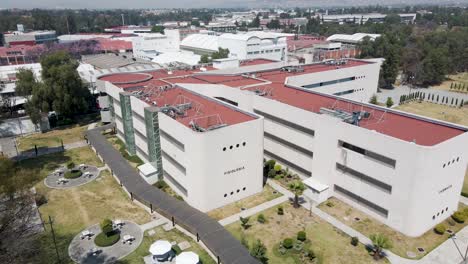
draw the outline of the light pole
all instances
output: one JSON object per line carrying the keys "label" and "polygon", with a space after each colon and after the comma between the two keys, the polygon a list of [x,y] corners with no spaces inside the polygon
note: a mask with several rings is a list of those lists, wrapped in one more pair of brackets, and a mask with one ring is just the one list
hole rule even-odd
{"label": "light pole", "polygon": [[459,264],[468,264],[468,258],[467,260],[468,250],[468,244],[465,251],[465,253],[463,256],[462,253],[459,248],[458,243],[457,245],[456,240],[457,238],[455,234],[451,234],[449,237],[451,238],[457,248],[457,249],[462,257],[463,261]]}

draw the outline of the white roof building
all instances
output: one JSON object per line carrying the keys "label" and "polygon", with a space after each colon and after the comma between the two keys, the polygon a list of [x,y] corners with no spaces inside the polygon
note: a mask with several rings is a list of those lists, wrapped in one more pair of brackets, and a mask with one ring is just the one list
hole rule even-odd
{"label": "white roof building", "polygon": [[334,34],[327,38],[327,41],[338,42],[349,44],[356,44],[364,40],[365,37],[368,37],[373,41],[377,38],[381,36],[380,34],[357,33],[356,33],[351,35],[347,34]]}
{"label": "white roof building", "polygon": [[209,35],[203,34],[193,34],[188,36],[181,42],[180,47],[182,49],[192,51],[198,54],[202,54],[211,53],[217,51],[218,51],[218,36]]}
{"label": "white roof building", "polygon": [[188,51],[176,51],[174,52],[166,52],[159,55],[153,58],[152,61],[153,62],[160,65],[169,64],[176,62],[182,63],[193,66],[199,64],[201,56],[192,52]]}

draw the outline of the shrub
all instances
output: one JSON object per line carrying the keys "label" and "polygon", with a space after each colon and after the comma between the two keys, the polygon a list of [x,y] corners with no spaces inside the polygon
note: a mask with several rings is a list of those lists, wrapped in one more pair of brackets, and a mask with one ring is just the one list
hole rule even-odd
{"label": "shrub", "polygon": [[359,242],[359,238],[357,237],[352,237],[351,240],[351,245],[356,246],[357,246]]}
{"label": "shrub", "polygon": [[440,234],[440,235],[444,234],[446,230],[446,226],[444,224],[440,223],[441,224],[436,225],[434,229],[435,233]]}
{"label": "shrub", "polygon": [[177,245],[173,245],[172,248],[172,250],[176,253],[174,254],[178,255],[182,252],[181,248]]}
{"label": "shrub", "polygon": [[452,216],[452,217],[456,222],[460,223],[464,223],[465,219],[465,215],[464,213],[460,211],[456,211]]}
{"label": "shrub", "polygon": [[277,214],[280,215],[284,215],[284,210],[282,206],[279,206],[277,209]]}
{"label": "shrub", "polygon": [[265,162],[265,166],[268,170],[269,171],[273,169],[276,163],[276,161],[274,160],[267,160],[269,161]]}
{"label": "shrub", "polygon": [[316,255],[314,251],[312,250],[314,249],[308,249],[306,253],[306,257],[310,260],[312,261],[313,260],[316,258]]}
{"label": "shrub", "polygon": [[100,233],[95,237],[94,242],[97,246],[102,247],[107,247],[112,245],[118,242],[120,238],[120,234],[117,232],[111,232],[110,234],[106,234],[103,232],[101,233]]}
{"label": "shrub", "polygon": [[163,190],[168,187],[167,183],[163,180],[159,180],[153,185],[159,189]]}
{"label": "shrub", "polygon": [[281,171],[282,168],[280,164],[276,164],[274,167],[274,169],[277,173]]}
{"label": "shrub", "polygon": [[331,207],[335,206],[334,205],[334,203],[330,201],[327,201],[326,204],[326,206]]}
{"label": "shrub", "polygon": [[277,174],[279,175],[275,175],[274,178],[275,180],[279,180],[285,177],[284,176],[283,174]]}
{"label": "shrub", "polygon": [[73,162],[68,162],[66,166],[67,166],[68,169],[73,169],[75,167],[75,163]]}
{"label": "shrub", "polygon": [[259,214],[257,218],[257,221],[260,223],[265,223],[266,221],[266,219],[264,215],[263,214]]}
{"label": "shrub", "polygon": [[106,218],[105,220],[104,218],[100,224],[100,226],[102,233],[107,234],[109,234],[113,232],[114,231],[113,226],[113,224],[111,220]]}
{"label": "shrub", "polygon": [[291,249],[293,246],[293,240],[291,238],[287,238],[283,240],[283,247],[287,249]]}
{"label": "shrub", "polygon": [[182,201],[184,201],[183,197],[179,195],[175,195],[174,197],[179,200]]}
{"label": "shrub", "polygon": [[64,178],[69,179],[75,179],[81,176],[82,174],[83,173],[79,170],[73,170],[65,172],[64,177]]}
{"label": "shrub", "polygon": [[299,231],[297,234],[297,240],[301,241],[305,241],[307,237],[306,234],[306,232],[304,231]]}
{"label": "shrub", "polygon": [[250,226],[249,222],[250,218],[251,217],[245,217],[247,218],[240,217],[241,225],[244,229],[248,229]]}
{"label": "shrub", "polygon": [[272,170],[269,170],[268,174],[268,178],[274,178],[276,175],[276,171],[274,169],[270,169]]}

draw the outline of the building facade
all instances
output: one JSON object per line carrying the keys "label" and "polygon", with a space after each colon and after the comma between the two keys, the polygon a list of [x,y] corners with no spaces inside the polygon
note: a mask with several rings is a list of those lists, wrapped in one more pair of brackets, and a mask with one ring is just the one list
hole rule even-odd
{"label": "building facade", "polygon": [[[207,98],[212,98],[230,104],[232,108],[263,117],[245,136],[254,133],[255,146],[262,147],[265,158],[275,160],[300,176],[308,187],[306,194],[316,202],[321,202],[333,195],[408,236],[419,236],[451,215],[457,209],[467,163],[468,128],[365,103],[372,94],[376,94],[380,64],[361,60],[339,60],[330,62],[296,66],[286,66],[275,63],[241,67],[235,70],[231,69],[185,73],[180,76],[157,79],[163,83],[173,85]],[[199,144],[189,130],[167,125],[170,134],[184,145]],[[220,168],[211,168],[219,174],[236,157],[219,155],[211,166]],[[238,133],[244,137],[240,130],[233,133],[226,133],[220,141],[227,142],[226,149],[237,149]],[[210,165],[187,152],[188,156],[172,156],[187,168],[195,165],[183,161],[194,159],[205,167]],[[225,190],[231,182],[220,182],[218,187],[209,189],[192,183],[208,192],[218,193],[218,188]],[[218,145],[217,138],[199,148],[215,150]],[[107,89],[111,84],[105,82],[106,90],[115,102],[118,90]],[[164,158],[162,164],[168,166],[173,174],[177,173],[170,159]],[[121,137],[125,139],[126,134],[123,126],[116,122]],[[124,112],[119,104],[115,104],[115,113]],[[200,170],[191,177],[207,177]],[[243,171],[240,165],[234,164],[232,171]],[[256,179],[255,169],[249,173],[250,180]],[[165,116],[160,118],[161,123],[172,121]],[[248,159],[261,155],[261,151],[253,150],[256,154]],[[161,142],[162,149],[170,149]],[[262,130],[259,137],[257,129]]]}
{"label": "building facade", "polygon": [[38,31],[24,32],[16,31],[14,32],[10,32],[4,33],[4,42],[6,46],[10,47],[20,45],[28,45],[33,46],[37,44],[41,44],[51,42],[56,42],[57,40],[56,31]]}

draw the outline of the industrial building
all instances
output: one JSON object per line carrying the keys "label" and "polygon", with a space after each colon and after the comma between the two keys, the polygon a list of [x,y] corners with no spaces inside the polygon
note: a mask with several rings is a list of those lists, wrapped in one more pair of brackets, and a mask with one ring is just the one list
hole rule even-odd
{"label": "industrial building", "polygon": [[331,196],[339,198],[408,236],[419,236],[451,215],[457,209],[467,163],[468,128],[366,103],[377,90],[380,64],[371,61],[348,59],[303,65],[289,65],[283,62],[255,60],[235,68],[177,71],[162,70],[125,74],[111,74],[100,78],[97,88],[108,95],[101,98],[103,106],[107,103],[117,127],[117,135],[125,141],[129,152],[152,164],[159,177],[163,177],[173,189],[190,204],[205,211],[236,201],[261,190],[262,170],[262,158],[273,159],[299,175],[308,187],[305,194],[318,204]]}
{"label": "industrial building", "polygon": [[11,47],[19,45],[26,45],[33,46],[37,44],[41,44],[51,42],[57,42],[56,32],[51,30],[47,31],[33,31],[27,32],[19,31],[7,32],[3,34],[4,38],[4,43],[7,47]]}

